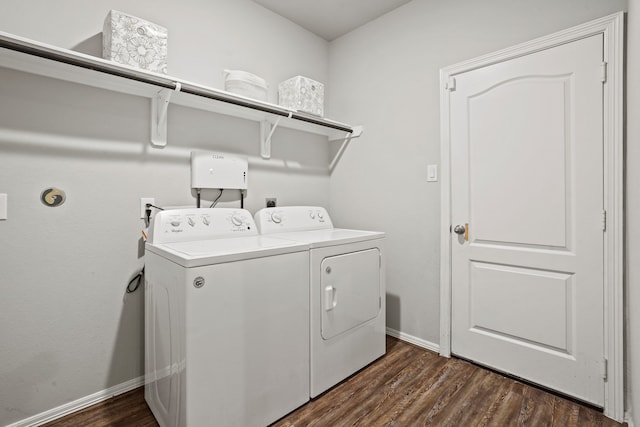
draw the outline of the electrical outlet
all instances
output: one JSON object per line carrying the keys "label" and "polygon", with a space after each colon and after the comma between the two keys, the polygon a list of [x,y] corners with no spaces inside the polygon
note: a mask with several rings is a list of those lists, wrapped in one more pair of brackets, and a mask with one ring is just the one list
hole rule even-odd
{"label": "electrical outlet", "polygon": [[145,219],[146,217],[146,205],[149,204],[155,204],[155,199],[153,198],[146,198],[142,197],[144,198],[140,198],[140,219]]}
{"label": "electrical outlet", "polygon": [[265,200],[267,208],[276,207],[277,203],[277,199],[275,198],[266,198]]}

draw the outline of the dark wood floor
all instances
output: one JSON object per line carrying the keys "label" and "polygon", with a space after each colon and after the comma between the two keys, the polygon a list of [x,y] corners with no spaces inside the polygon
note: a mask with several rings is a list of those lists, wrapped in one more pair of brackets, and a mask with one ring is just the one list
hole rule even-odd
{"label": "dark wood floor", "polygon": [[[403,427],[408,426],[549,426],[576,427],[599,426],[610,427],[622,425],[608,419],[597,411],[455,358],[448,359],[431,352],[387,336],[387,355],[332,389],[273,424],[272,427],[297,427],[314,426],[321,427],[360,426],[364,427],[387,426]],[[158,426],[144,400],[143,389],[140,388],[46,424],[46,427],[111,426]]]}

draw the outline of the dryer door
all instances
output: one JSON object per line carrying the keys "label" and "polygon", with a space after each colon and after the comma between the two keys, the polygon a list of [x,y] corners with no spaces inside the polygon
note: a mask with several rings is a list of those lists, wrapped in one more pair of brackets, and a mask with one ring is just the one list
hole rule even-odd
{"label": "dryer door", "polygon": [[323,339],[327,340],[370,320],[376,317],[380,310],[381,299],[380,290],[380,253],[378,248],[327,257],[321,262],[321,286],[322,316],[321,331]]}

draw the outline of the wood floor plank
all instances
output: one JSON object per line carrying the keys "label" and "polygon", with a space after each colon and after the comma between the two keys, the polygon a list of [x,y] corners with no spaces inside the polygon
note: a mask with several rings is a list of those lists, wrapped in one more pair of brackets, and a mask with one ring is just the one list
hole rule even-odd
{"label": "wood floor plank", "polygon": [[[345,417],[340,417],[338,421],[343,425],[357,425],[368,426],[375,422],[381,422],[388,418],[394,418],[393,412],[397,410],[399,401],[404,402],[410,397],[414,395],[413,391],[418,390],[424,381],[429,381],[430,376],[435,376],[446,363],[442,358],[426,357],[422,356],[413,363],[400,371],[380,388],[376,394],[375,404],[366,410],[361,409],[356,401],[348,403],[353,409],[345,408],[345,412],[349,414]],[[375,415],[375,419],[371,419],[371,415]],[[408,406],[408,402],[403,403]]]}
{"label": "wood floor plank", "polygon": [[[327,422],[334,422],[346,425],[358,425],[362,423],[362,418],[372,413],[380,413],[385,403],[392,399],[393,395],[402,387],[398,386],[403,382],[413,380],[418,376],[412,368],[415,364],[415,360],[411,365],[407,365],[397,372],[391,377],[384,378],[384,382],[379,382],[375,390],[365,396],[359,394],[357,401],[346,402],[352,409],[348,410],[346,416],[340,414],[338,420],[328,419]],[[429,363],[434,359],[426,358],[421,358],[419,364],[420,365]],[[340,412],[345,412],[344,409]]]}
{"label": "wood floor plank", "polygon": [[444,408],[437,417],[432,417],[431,419],[434,425],[438,424],[445,425],[468,426],[478,422],[481,413],[485,412],[491,401],[488,397],[492,394],[496,386],[497,378],[495,374],[486,370],[476,370],[469,383],[464,386],[451,400],[448,405]]}
{"label": "wood floor plank", "polygon": [[553,404],[553,409],[551,417],[551,425],[561,427],[559,426],[577,427],[579,407],[577,405],[573,405],[570,401],[558,397],[554,397]]}
{"label": "wood floor plank", "polygon": [[[372,364],[328,391],[274,423],[271,427],[410,427],[419,426],[484,427],[527,426],[576,427],[618,427],[622,425],[605,417],[598,411],[461,360],[453,358],[442,358],[437,354],[387,336],[387,354]],[[154,427],[158,426],[144,399],[144,389],[140,388],[49,423],[44,427],[101,427],[105,426],[126,427]]]}
{"label": "wood floor plank", "polygon": [[555,396],[532,387],[522,387],[523,397],[522,405],[520,409],[520,413],[517,421],[518,425],[526,425],[524,424],[534,425],[538,424],[541,420],[551,420],[554,406]]}
{"label": "wood floor plank", "polygon": [[498,426],[515,425],[517,419],[519,415],[522,402],[522,394],[521,389],[523,385],[515,381],[510,381],[510,383],[506,393],[502,397],[499,405],[496,406],[496,410],[488,425],[491,426]]}
{"label": "wood floor plank", "polygon": [[420,386],[415,391],[410,390],[396,406],[387,423],[395,425],[429,425],[440,413],[459,389],[475,372],[470,367],[459,363],[445,363],[435,377],[427,377],[426,382],[419,381]]}
{"label": "wood floor plank", "polygon": [[[398,342],[387,339],[387,348],[393,349],[382,359],[368,367],[366,376],[356,375],[349,378],[338,387],[332,389],[290,414],[283,422],[275,423],[274,426],[283,427],[294,425],[303,425],[308,426],[321,425],[329,419],[333,413],[343,414],[345,403],[353,401],[362,402],[363,406],[375,405],[371,400],[371,395],[375,398],[380,398],[380,387],[408,365],[415,363],[417,357],[422,356],[423,351],[411,346],[402,346],[396,350],[392,348]],[[324,413],[326,418],[318,419],[317,413]],[[430,359],[434,359],[433,355],[427,355]]]}

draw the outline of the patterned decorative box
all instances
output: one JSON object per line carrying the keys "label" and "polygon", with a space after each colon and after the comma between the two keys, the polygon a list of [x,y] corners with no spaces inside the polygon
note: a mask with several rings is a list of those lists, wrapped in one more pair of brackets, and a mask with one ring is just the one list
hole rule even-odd
{"label": "patterned decorative box", "polygon": [[278,89],[279,105],[293,109],[323,117],[324,113],[323,105],[324,103],[324,86],[323,84],[303,76],[296,76],[285,81],[279,84]]}
{"label": "patterned decorative box", "polygon": [[124,64],[163,74],[167,74],[167,47],[168,33],[167,29],[158,25],[122,12],[111,10],[105,20],[103,30],[103,58]]}

